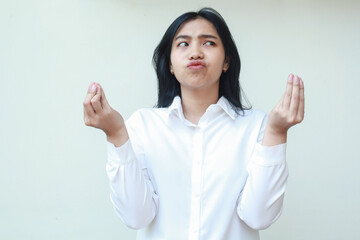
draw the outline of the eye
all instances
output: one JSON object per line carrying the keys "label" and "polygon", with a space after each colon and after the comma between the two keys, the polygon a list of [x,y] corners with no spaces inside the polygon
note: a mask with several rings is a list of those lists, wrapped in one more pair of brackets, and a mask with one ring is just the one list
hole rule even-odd
{"label": "eye", "polygon": [[179,47],[183,47],[188,46],[188,43],[184,42],[182,42],[177,45]]}
{"label": "eye", "polygon": [[204,45],[211,46],[216,45],[214,42],[210,41],[206,41],[204,44]]}

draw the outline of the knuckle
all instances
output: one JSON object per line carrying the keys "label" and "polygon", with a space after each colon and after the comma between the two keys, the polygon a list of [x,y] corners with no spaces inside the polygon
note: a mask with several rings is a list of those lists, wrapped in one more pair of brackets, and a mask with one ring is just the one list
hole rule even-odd
{"label": "knuckle", "polygon": [[85,125],[88,126],[92,126],[92,122],[90,118],[86,117],[85,116],[84,121]]}
{"label": "knuckle", "polygon": [[296,121],[296,117],[292,116],[289,116],[288,118],[288,122],[291,123],[297,122]]}
{"label": "knuckle", "polygon": [[279,111],[279,114],[281,118],[287,119],[287,115],[285,111]]}
{"label": "knuckle", "polygon": [[276,115],[280,115],[281,116],[282,115],[282,111],[281,106],[278,106],[273,109],[275,110],[273,110]]}

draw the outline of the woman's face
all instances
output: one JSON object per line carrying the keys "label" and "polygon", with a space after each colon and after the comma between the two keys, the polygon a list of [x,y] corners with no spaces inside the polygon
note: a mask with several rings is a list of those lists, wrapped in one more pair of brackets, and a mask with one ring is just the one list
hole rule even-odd
{"label": "woman's face", "polygon": [[226,71],[229,65],[225,57],[225,52],[223,44],[213,24],[203,18],[197,18],[197,19],[186,22],[179,28],[173,40],[170,58],[170,69],[171,71],[179,82],[182,90],[188,89],[197,90],[209,90],[209,88],[219,88],[219,79],[222,71]]}

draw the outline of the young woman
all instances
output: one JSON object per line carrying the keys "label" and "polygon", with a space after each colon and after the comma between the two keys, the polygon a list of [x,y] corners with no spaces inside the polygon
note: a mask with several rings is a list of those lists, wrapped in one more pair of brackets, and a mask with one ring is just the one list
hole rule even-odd
{"label": "young woman", "polygon": [[192,239],[215,240],[237,239],[250,240],[259,239],[259,230],[267,228],[279,217],[281,212],[288,173],[285,156],[287,132],[290,127],[302,121],[304,116],[304,86],[301,78],[290,74],[287,81],[286,90],[280,101],[268,116],[260,111],[246,109],[241,102],[239,81],[240,61],[238,53],[230,32],[223,18],[213,9],[206,8],[196,12],[186,13],[177,18],[169,27],[155,51],[153,58],[159,84],[158,107],[151,109],[142,109],[134,113],[125,123],[120,114],[111,108],[100,85],[94,82],[90,85],[84,104],[84,117],[86,125],[101,129],[106,133],[108,144],[108,155],[107,172],[110,180],[111,200],[118,215],[127,226],[139,230],[137,239],[156,239],[177,240]]}

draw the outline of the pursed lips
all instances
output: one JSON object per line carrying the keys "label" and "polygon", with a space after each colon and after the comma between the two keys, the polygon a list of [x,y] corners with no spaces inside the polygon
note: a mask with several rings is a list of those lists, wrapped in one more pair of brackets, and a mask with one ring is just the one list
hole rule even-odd
{"label": "pursed lips", "polygon": [[205,66],[205,65],[204,61],[200,60],[195,60],[193,61],[192,61],[187,65],[188,69],[194,70],[198,70],[204,68]]}

